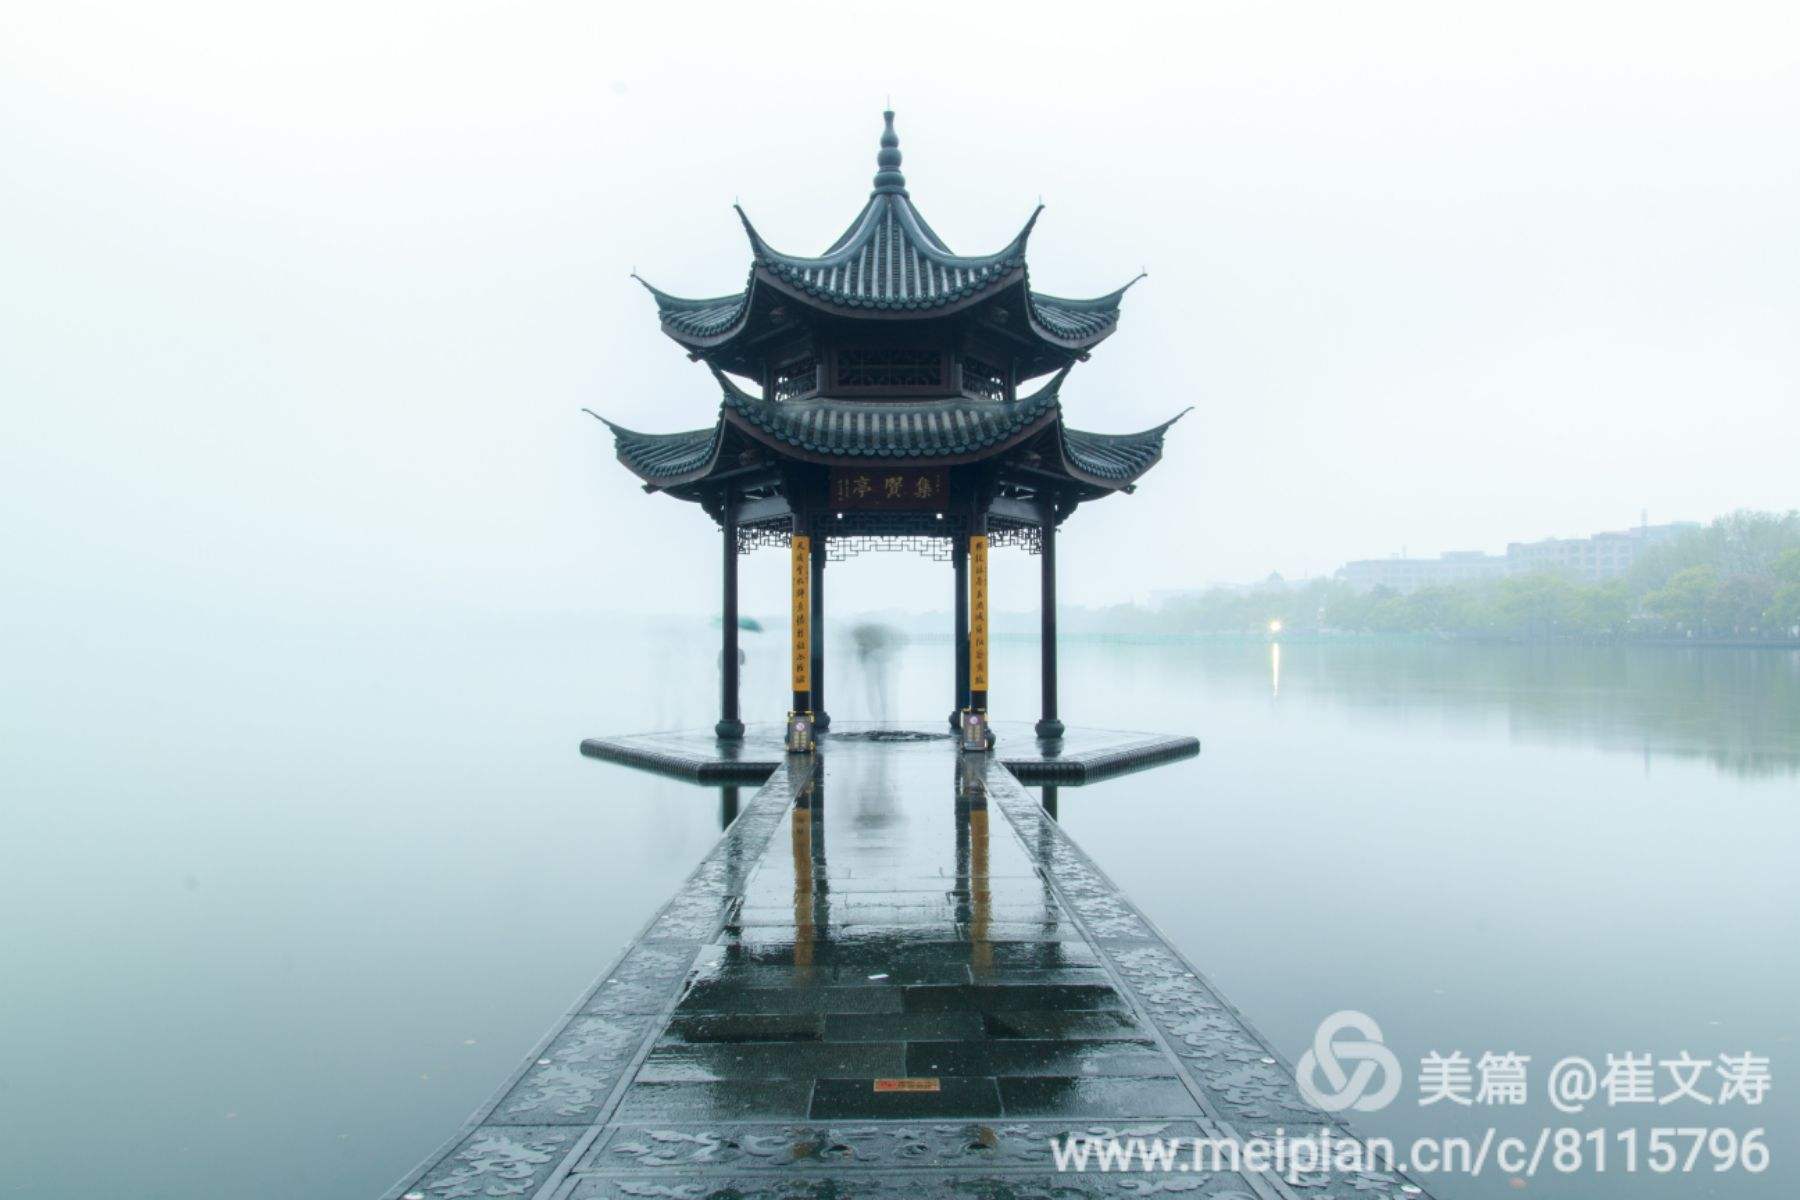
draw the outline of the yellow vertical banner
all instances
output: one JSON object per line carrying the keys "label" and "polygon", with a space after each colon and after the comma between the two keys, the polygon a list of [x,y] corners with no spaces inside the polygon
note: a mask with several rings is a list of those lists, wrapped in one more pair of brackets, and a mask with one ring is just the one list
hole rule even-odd
{"label": "yellow vertical banner", "polygon": [[970,592],[969,615],[969,635],[970,691],[985,692],[988,688],[988,579],[987,562],[988,538],[984,533],[970,536],[968,569]]}
{"label": "yellow vertical banner", "polygon": [[792,690],[797,693],[811,691],[810,660],[811,625],[810,578],[810,536],[795,533],[791,538],[792,654]]}

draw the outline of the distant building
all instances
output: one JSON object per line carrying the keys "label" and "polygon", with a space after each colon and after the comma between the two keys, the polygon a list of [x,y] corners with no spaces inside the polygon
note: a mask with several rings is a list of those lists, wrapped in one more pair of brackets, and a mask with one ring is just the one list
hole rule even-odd
{"label": "distant building", "polygon": [[1654,526],[1642,525],[1633,529],[1603,532],[1587,538],[1554,538],[1525,543],[1509,543],[1507,550],[1508,573],[1559,572],[1591,583],[1616,578],[1627,572],[1644,550],[1701,526],[1694,522],[1676,522]]}
{"label": "distant building", "polygon": [[1564,574],[1589,583],[1620,577],[1629,570],[1643,550],[1701,526],[1694,522],[1677,522],[1601,533],[1585,538],[1556,538],[1510,543],[1504,556],[1475,551],[1448,552],[1436,558],[1395,558],[1353,561],[1340,568],[1336,577],[1362,591],[1383,587],[1404,593],[1427,587],[1458,585],[1506,576],[1548,571]]}

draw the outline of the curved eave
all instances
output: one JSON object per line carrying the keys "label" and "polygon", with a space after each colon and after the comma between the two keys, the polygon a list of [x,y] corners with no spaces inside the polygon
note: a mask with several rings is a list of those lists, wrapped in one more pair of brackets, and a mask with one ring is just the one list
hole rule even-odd
{"label": "curved eave", "polygon": [[995,253],[970,256],[953,254],[923,220],[904,193],[873,195],[849,230],[837,240],[826,254],[818,256],[793,255],[776,250],[760,235],[741,206],[736,208],[757,261],[800,269],[826,270],[852,265],[874,242],[898,250],[912,250],[933,264],[948,269],[973,270],[1008,259],[1021,258],[1043,207],[1039,205],[1010,242]]}
{"label": "curved eave", "polygon": [[724,393],[723,416],[725,422],[785,457],[834,466],[902,463],[952,465],[992,459],[1060,421],[1059,387],[1067,371],[1032,396],[1009,402],[957,399],[885,402],[818,399],[779,402],[748,394],[715,369]]}
{"label": "curved eave", "polygon": [[724,296],[702,299],[679,297],[663,291],[634,274],[634,278],[651,294],[657,306],[660,323],[664,333],[683,346],[695,350],[714,348],[729,342],[744,328],[750,317],[754,275],[743,291]]}
{"label": "curved eave", "polygon": [[622,427],[591,411],[583,409],[607,426],[613,435],[616,456],[624,466],[643,481],[649,490],[668,489],[697,481],[711,474],[717,465],[723,438],[723,421],[702,429],[662,434],[649,434]]}
{"label": "curved eave", "polygon": [[1075,480],[1112,491],[1128,490],[1161,459],[1166,431],[1190,409],[1184,411],[1152,429],[1126,434],[1106,434],[1074,429],[1058,424],[1058,442],[1064,470]]}
{"label": "curved eave", "polygon": [[1042,206],[1006,246],[991,255],[969,256],[952,255],[902,192],[874,194],[851,227],[823,256],[796,256],[775,250],[761,237],[741,207],[738,211],[751,246],[757,276],[790,296],[832,312],[860,315],[933,316],[954,310],[1024,277],[1026,246]]}
{"label": "curved eave", "polygon": [[1125,285],[1103,296],[1086,299],[1065,298],[1027,290],[1027,313],[1033,333],[1048,343],[1067,350],[1087,350],[1115,332],[1119,321],[1123,296],[1145,275],[1141,274]]}

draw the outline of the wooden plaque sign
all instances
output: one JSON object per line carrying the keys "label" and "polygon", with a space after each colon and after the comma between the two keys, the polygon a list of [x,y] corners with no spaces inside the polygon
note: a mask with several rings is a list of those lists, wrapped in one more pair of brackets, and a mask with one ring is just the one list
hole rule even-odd
{"label": "wooden plaque sign", "polygon": [[948,501],[948,470],[944,468],[832,468],[829,478],[829,503],[835,509],[884,510],[942,510]]}

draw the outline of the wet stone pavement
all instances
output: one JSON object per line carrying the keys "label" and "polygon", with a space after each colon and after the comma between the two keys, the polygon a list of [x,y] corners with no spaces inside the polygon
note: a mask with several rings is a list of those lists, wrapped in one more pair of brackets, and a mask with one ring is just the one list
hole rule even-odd
{"label": "wet stone pavement", "polygon": [[955,1196],[990,1200],[1178,1193],[1192,1198],[1409,1200],[1423,1194],[1406,1179],[1383,1173],[1279,1175],[1208,1171],[1057,1172],[1051,1140],[1116,1135],[1181,1139],[1316,1128],[1330,1122],[1300,1099],[1288,1066],[1154,930],[999,761],[980,756],[964,764],[947,740],[826,739],[815,759],[782,762],[674,898],[463,1131],[387,1195],[406,1199],[517,1196],[555,1200]]}

